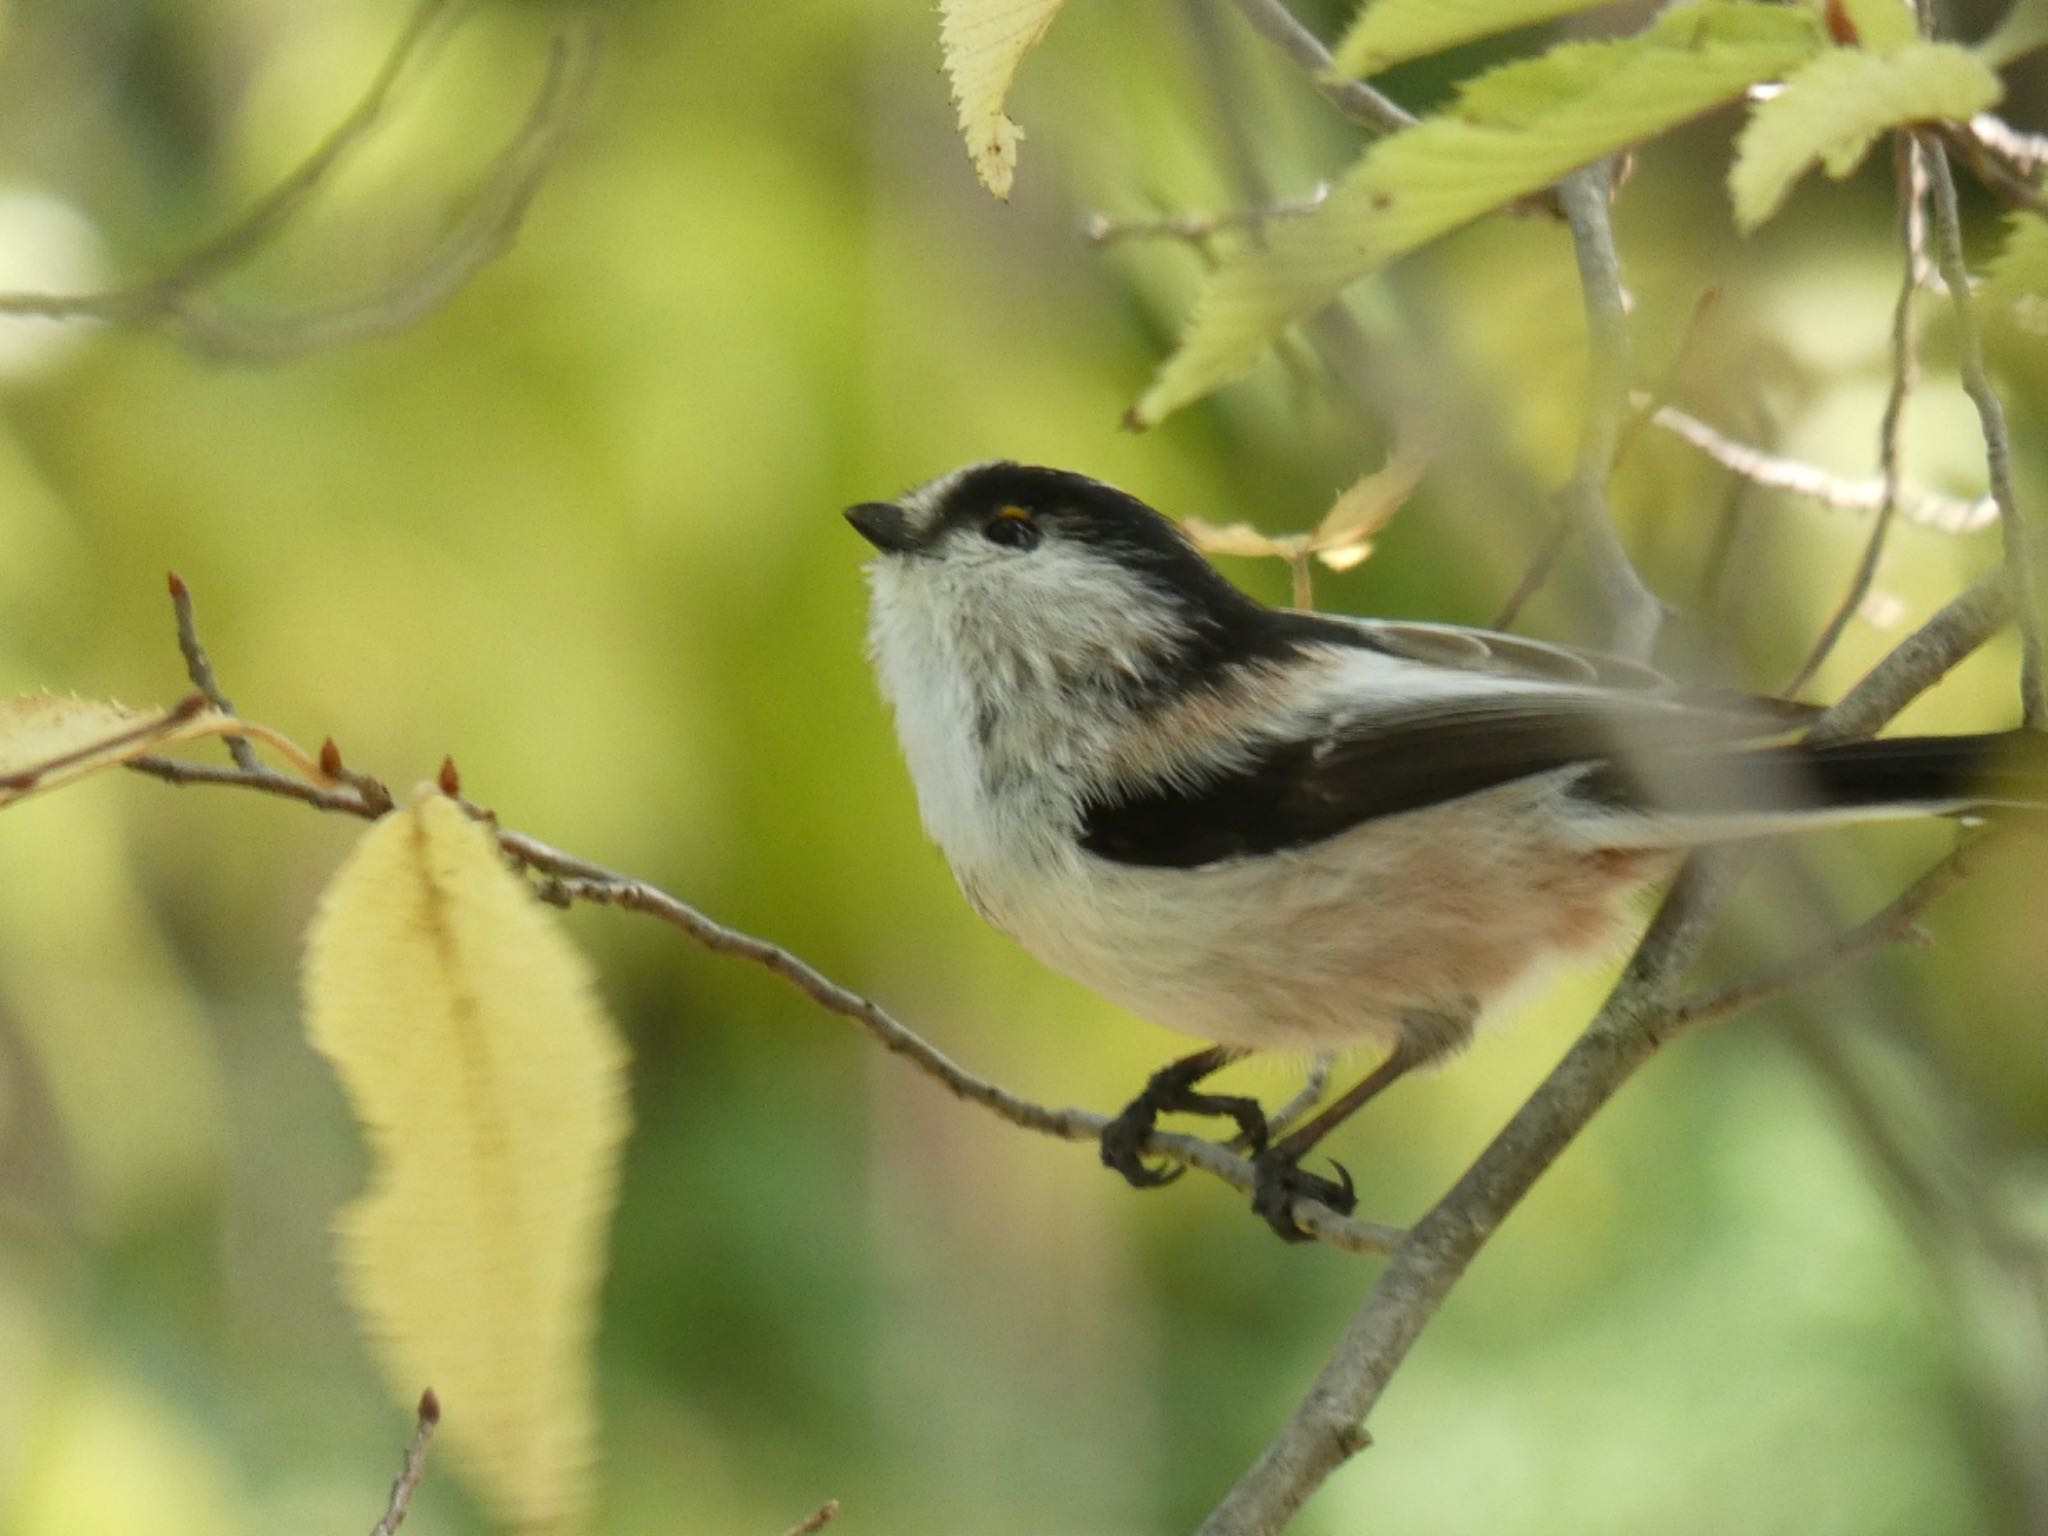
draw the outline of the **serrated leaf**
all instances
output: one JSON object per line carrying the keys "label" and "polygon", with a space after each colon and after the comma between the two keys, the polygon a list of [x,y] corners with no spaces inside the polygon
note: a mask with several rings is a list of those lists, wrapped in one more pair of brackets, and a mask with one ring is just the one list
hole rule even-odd
{"label": "serrated leaf", "polygon": [[1884,55],[1857,48],[1830,49],[1788,76],[1779,92],[1756,107],[1739,137],[1729,181],[1738,229],[1750,233],[1775,214],[1793,185],[1818,162],[1837,180],[1858,167],[1879,135],[1907,124],[1943,120],[1963,121],[1996,103],[2003,91],[1997,75],[1969,50],[1950,44],[1915,41]]}
{"label": "serrated leaf", "polygon": [[616,1198],[618,1149],[627,1128],[623,1048],[596,998],[586,963],[500,856],[492,836],[440,794],[424,790],[365,834],[326,890],[309,934],[305,976],[308,1035],[335,1067],[373,1157],[369,1189],[339,1220],[345,1288],[402,1403],[434,1387],[446,1412],[441,1433],[491,1509],[508,1525],[530,1531],[572,1528],[584,1515],[595,1422],[590,1353],[607,1221]]}
{"label": "serrated leaf", "polygon": [[1023,130],[1004,113],[1007,97],[1025,57],[1043,39],[1066,0],[940,0],[942,54],[966,147],[980,181],[996,198],[1009,198]]}
{"label": "serrated leaf", "polygon": [[1461,43],[1600,7],[1610,0],[1369,0],[1333,52],[1332,73],[1348,78],[1371,75],[1402,61],[1442,51]]}
{"label": "serrated leaf", "polygon": [[1465,85],[1452,111],[1375,143],[1315,213],[1268,228],[1264,245],[1235,253],[1209,278],[1183,340],[1131,414],[1132,425],[1147,426],[1249,368],[1284,326],[1318,309],[1348,285],[1466,222],[1551,185],[1568,172],[1736,99],[1753,83],[1783,75],[1823,46],[1819,21],[1811,12],[1739,0],[1706,0],[1667,11],[1642,35],[1619,42],[1566,44],[1537,59],[1505,65]]}
{"label": "serrated leaf", "polygon": [[247,729],[241,721],[210,708],[197,693],[169,709],[137,709],[111,702],[40,693],[0,701],[0,807],[188,740],[209,735],[237,734]]}
{"label": "serrated leaf", "polygon": [[2010,328],[2030,339],[2048,337],[2048,219],[2022,211],[2009,218],[2006,241],[1987,266],[1985,278],[1977,292],[1978,306],[1990,325]]}

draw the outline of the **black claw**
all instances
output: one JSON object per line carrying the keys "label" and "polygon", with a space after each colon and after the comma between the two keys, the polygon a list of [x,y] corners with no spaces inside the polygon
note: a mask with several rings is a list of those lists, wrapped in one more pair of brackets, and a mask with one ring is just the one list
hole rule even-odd
{"label": "black claw", "polygon": [[1292,1213],[1297,1199],[1311,1199],[1341,1214],[1349,1214],[1356,1206],[1356,1189],[1345,1166],[1332,1163],[1341,1180],[1341,1184],[1303,1170],[1288,1152],[1278,1148],[1259,1153],[1252,1160],[1254,1172],[1253,1209],[1277,1235],[1287,1242],[1304,1242],[1312,1236],[1297,1224]]}
{"label": "black claw", "polygon": [[1179,1178],[1185,1169],[1174,1163],[1146,1164],[1140,1152],[1155,1127],[1156,1111],[1141,1098],[1107,1124],[1101,1134],[1100,1155],[1103,1163],[1120,1174],[1136,1189],[1158,1188]]}
{"label": "black claw", "polygon": [[1162,1113],[1180,1112],[1227,1117],[1235,1123],[1242,1142],[1255,1152],[1263,1151],[1269,1139],[1267,1120],[1257,1101],[1246,1097],[1204,1094],[1195,1091],[1194,1084],[1221,1065],[1214,1050],[1173,1064],[1155,1074],[1138,1097],[1104,1127],[1100,1143],[1101,1160],[1137,1189],[1154,1188],[1175,1181],[1185,1168],[1171,1161],[1154,1166],[1143,1161],[1142,1150]]}

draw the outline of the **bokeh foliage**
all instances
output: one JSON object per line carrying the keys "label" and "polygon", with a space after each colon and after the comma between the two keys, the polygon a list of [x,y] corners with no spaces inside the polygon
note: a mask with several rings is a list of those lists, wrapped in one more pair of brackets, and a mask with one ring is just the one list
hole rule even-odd
{"label": "bokeh foliage", "polygon": [[[1247,164],[1288,195],[1347,161],[1356,136],[1219,5],[1071,5],[1011,103],[1033,135],[1007,208],[976,188],[954,132],[927,7],[827,0],[771,12],[729,0],[615,6],[605,81],[515,250],[440,314],[392,340],[260,371],[203,362],[153,334],[80,330],[27,350],[6,377],[0,460],[0,695],[51,685],[146,701],[184,691],[160,582],[173,565],[191,582],[226,687],[250,713],[405,785],[455,753],[469,793],[549,841],[647,876],[872,992],[988,1073],[1044,1100],[1114,1106],[1178,1044],[1044,973],[971,917],[927,846],[860,653],[859,550],[835,509],[994,454],[1087,468],[1181,514],[1302,529],[1389,445],[1397,406],[1422,406],[1458,446],[1357,572],[1318,581],[1329,606],[1483,621],[1515,579],[1571,455],[1583,343],[1567,241],[1544,219],[1492,220],[1406,263],[1354,299],[1369,351],[1363,400],[1326,389],[1301,347],[1146,437],[1116,427],[1182,317],[1202,264],[1184,248],[1084,245],[1079,216],[1239,203]],[[1213,1187],[1137,1198],[1075,1150],[1021,1135],[945,1098],[782,989],[624,913],[569,916],[634,1044],[634,1120],[602,1328],[602,1530],[773,1532],[832,1495],[849,1530],[1168,1531],[1204,1511],[1297,1395],[1371,1273],[1359,1259],[1283,1249]],[[2013,1521],[1977,1328],[1786,1028],[1800,1014],[1842,1031],[1903,1015],[1995,1144],[2048,1148],[2039,859],[2021,854],[1935,915],[1936,950],[1880,960],[1872,979],[1689,1041],[1632,1087],[1504,1230],[1418,1350],[1375,1422],[1376,1446],[1309,1509],[1304,1532],[1996,1531]],[[0,1531],[219,1533],[367,1526],[406,1430],[342,1309],[329,1227],[365,1169],[340,1096],[295,1019],[299,933],[356,828],[248,797],[113,778],[9,809],[0,820]],[[65,286],[149,271],[290,167],[350,104],[405,15],[392,1],[313,9],[272,0],[47,0],[0,11],[0,244],[6,280]],[[1871,471],[1895,267],[1885,175],[1809,187],[1757,238],[1733,235],[1720,185],[1729,124],[1711,121],[1644,156],[1617,212],[1645,369],[1663,366],[1707,284],[1722,289],[1678,387],[1699,414],[1849,474]],[[507,0],[446,45],[368,156],[240,287],[251,302],[318,293],[398,262],[523,110],[554,16]],[[1766,685],[1788,673],[1845,583],[1863,523],[1778,496],[1752,500],[1712,604],[1701,597],[1729,485],[1683,446],[1645,434],[1614,486],[1623,532],[1718,669]],[[1441,1190],[1556,1054],[1599,989],[1572,978],[1445,1075],[1408,1085],[1343,1140],[1370,1214],[1400,1221]],[[1960,495],[1981,491],[1981,452],[1937,322],[1909,439],[1909,475]],[[1879,585],[1917,616],[1995,558],[1995,541],[1901,527]],[[1945,842],[1935,828],[1823,842],[1817,867],[1847,909],[1870,907]],[[2006,723],[2010,648],[1964,667],[1907,721],[1929,729]],[[1385,84],[1418,107],[1503,44],[1397,70]],[[2016,422],[2048,407],[2042,354],[2013,344],[2000,355]],[[457,1484],[429,1473],[421,1529],[485,1530]],[[1893,638],[1859,623],[1816,688],[1838,691]],[[1564,580],[1529,622],[1582,638],[1587,619]],[[2015,1341],[1990,1366],[2040,1371]],[[2022,495],[2048,491],[2027,443]]]}

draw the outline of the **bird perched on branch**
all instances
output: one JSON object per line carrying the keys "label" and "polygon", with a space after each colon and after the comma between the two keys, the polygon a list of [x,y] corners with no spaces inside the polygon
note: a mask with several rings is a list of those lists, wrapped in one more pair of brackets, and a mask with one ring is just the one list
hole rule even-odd
{"label": "bird perched on branch", "polygon": [[[1254,1148],[1255,1209],[1282,1237],[1301,1238],[1291,1210],[1301,1195],[1349,1212],[1353,1186],[1303,1170],[1300,1158],[1331,1129],[1399,1076],[1459,1051],[1488,1007],[1550,961],[1609,948],[1631,929],[1625,897],[1669,871],[1686,848],[1830,823],[1964,812],[1999,803],[2039,803],[2048,787],[2048,740],[2025,732],[1823,745],[1777,744],[1813,711],[1782,700],[1680,686],[1644,665],[1495,632],[1274,610],[1238,591],[1169,520],[1136,498],[1078,473],[994,461],[957,470],[892,501],[855,505],[845,516],[873,547],[869,647],[911,771],[924,824],[977,912],[1045,963],[1141,1016],[1212,1044],[1160,1071],[1103,1134],[1102,1159],[1140,1188],[1175,1176],[1140,1157],[1158,1114],[1180,1110],[1230,1116]],[[1385,1046],[1383,1062],[1309,1122],[1275,1142],[1254,1100],[1199,1092],[1203,1078],[1252,1050],[1320,1051],[1361,1041]]]}

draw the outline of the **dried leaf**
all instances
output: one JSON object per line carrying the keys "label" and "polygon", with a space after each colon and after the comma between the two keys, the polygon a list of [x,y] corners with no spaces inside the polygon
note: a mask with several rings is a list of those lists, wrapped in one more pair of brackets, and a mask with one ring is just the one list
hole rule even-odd
{"label": "dried leaf", "polygon": [[1404,425],[1393,452],[1382,469],[1365,474],[1339,495],[1310,538],[1310,547],[1328,568],[1339,571],[1351,569],[1370,555],[1373,537],[1383,530],[1412,495],[1433,459],[1413,423]]}
{"label": "dried leaf", "polygon": [[308,1035],[337,1070],[374,1159],[369,1189],[339,1220],[345,1286],[402,1403],[432,1385],[447,1411],[443,1435],[497,1517],[519,1530],[556,1530],[578,1524],[586,1508],[595,1419],[590,1354],[607,1221],[616,1198],[618,1149],[627,1128],[623,1048],[595,995],[586,963],[502,859],[490,835],[445,798],[425,788],[367,832],[327,888],[309,934],[305,978]]}
{"label": "dried leaf", "polygon": [[1270,558],[1293,559],[1305,550],[1307,536],[1298,534],[1277,536],[1269,535],[1242,521],[1224,525],[1212,524],[1197,518],[1186,518],[1182,526],[1197,547],[1209,553],[1252,558]]}
{"label": "dried leaf", "polygon": [[111,702],[40,693],[0,701],[0,807],[199,736],[244,733],[245,723],[211,708],[196,693],[169,709],[137,709]]}
{"label": "dried leaf", "polygon": [[983,185],[999,199],[1008,199],[1017,161],[1017,147],[1024,136],[1022,129],[1004,113],[1006,99],[1025,56],[1043,39],[1066,0],[940,0],[942,53],[967,150]]}

